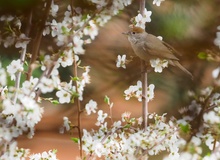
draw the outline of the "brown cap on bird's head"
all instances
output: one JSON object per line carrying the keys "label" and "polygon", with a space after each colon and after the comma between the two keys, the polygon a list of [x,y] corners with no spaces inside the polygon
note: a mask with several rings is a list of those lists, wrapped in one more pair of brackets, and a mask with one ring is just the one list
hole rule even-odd
{"label": "brown cap on bird's head", "polygon": [[132,32],[141,33],[145,32],[145,30],[139,27],[137,27],[133,25],[129,25],[130,31]]}
{"label": "brown cap on bird's head", "polygon": [[139,27],[137,27],[133,25],[129,25],[129,32],[124,32],[121,34],[129,35],[129,33],[133,32],[137,33],[141,33],[145,32],[145,30]]}

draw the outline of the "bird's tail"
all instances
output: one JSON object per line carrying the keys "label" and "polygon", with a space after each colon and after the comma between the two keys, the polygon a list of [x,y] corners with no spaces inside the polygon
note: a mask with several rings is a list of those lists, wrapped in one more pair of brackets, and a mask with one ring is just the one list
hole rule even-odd
{"label": "bird's tail", "polygon": [[192,78],[190,79],[193,79],[193,75],[185,68],[177,61],[171,60],[173,61],[169,61],[170,64],[176,66],[184,72]]}

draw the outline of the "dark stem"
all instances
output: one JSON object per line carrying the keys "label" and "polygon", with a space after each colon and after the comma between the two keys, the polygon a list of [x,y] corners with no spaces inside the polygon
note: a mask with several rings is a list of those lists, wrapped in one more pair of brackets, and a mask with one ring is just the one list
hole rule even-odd
{"label": "dark stem", "polygon": [[31,74],[32,76],[33,69],[32,65],[33,65],[37,58],[39,51],[41,41],[42,37],[43,29],[44,31],[46,21],[49,15],[51,5],[52,1],[53,0],[48,0],[46,6],[45,13],[41,23],[40,22],[39,31],[38,29],[35,39],[34,37],[32,52],[31,51],[32,57],[31,55],[30,65],[28,69],[27,76],[27,80],[30,80]]}

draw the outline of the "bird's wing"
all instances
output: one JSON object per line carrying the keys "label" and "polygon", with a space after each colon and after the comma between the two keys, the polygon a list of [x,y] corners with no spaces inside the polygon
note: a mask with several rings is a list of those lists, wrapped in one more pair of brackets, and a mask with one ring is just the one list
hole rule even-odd
{"label": "bird's wing", "polygon": [[164,59],[179,60],[172,52],[163,42],[163,41],[160,40],[156,37],[154,35],[148,34],[147,37],[148,40],[144,43],[144,45],[143,49],[146,50],[147,53],[154,57],[158,57],[159,58]]}
{"label": "bird's wing", "polygon": [[179,52],[169,44],[163,41],[162,42],[163,44],[175,54],[179,56],[181,56],[183,55]]}

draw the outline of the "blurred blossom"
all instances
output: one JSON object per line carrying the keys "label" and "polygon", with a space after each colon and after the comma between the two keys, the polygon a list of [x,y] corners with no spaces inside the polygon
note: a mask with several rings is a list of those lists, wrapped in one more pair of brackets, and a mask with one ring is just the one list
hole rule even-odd
{"label": "blurred blossom", "polygon": [[119,55],[117,57],[116,63],[116,67],[120,68],[121,67],[125,69],[126,67],[125,63],[126,65],[126,55],[121,55],[123,56]]}
{"label": "blurred blossom", "polygon": [[122,122],[124,122],[129,119],[130,119],[131,113],[132,112],[125,112],[121,115],[122,119]]}
{"label": "blurred blossom", "polygon": [[71,66],[73,63],[73,59],[74,61],[73,56],[72,50],[66,50],[62,53],[64,54],[61,54],[61,55],[58,60],[58,61],[61,65],[63,67]]}
{"label": "blurred blossom", "polygon": [[[216,34],[216,38],[214,40],[214,44],[220,48],[220,31],[218,31]],[[220,26],[218,26],[217,29],[218,30],[220,30]]]}
{"label": "blurred blossom", "polygon": [[56,156],[56,150],[49,150],[48,152],[44,151],[43,153],[39,153],[30,155],[29,158],[31,160],[58,160]]}
{"label": "blurred blossom", "polygon": [[215,123],[219,124],[220,122],[220,117],[219,116],[216,112],[212,111],[207,112],[209,113],[204,113],[203,118],[205,123],[206,122],[211,124],[215,124]]}
{"label": "blurred blossom", "polygon": [[42,78],[38,86],[38,87],[41,91],[44,95],[45,94],[53,91],[54,89],[53,80],[49,78],[43,77]]}
{"label": "blurred blossom", "polygon": [[[138,101],[142,101],[142,83],[141,81],[137,81],[137,85],[131,85],[128,89],[124,91],[126,101],[127,100],[128,100],[132,97],[134,97],[138,99]],[[145,97],[148,102],[154,98],[154,88],[155,88],[154,84],[150,84],[147,89],[146,97]]]}
{"label": "blurred blossom", "polygon": [[153,0],[153,4],[157,6],[161,6],[159,5],[164,1],[166,0]]}
{"label": "blurred blossom", "polygon": [[15,37],[13,36],[7,36],[4,41],[4,47],[7,48],[8,48],[8,47],[13,45],[15,41]]}
{"label": "blurred blossom", "polygon": [[162,36],[158,36],[156,37],[162,41],[163,39],[163,37]]}
{"label": "blurred blossom", "polygon": [[64,125],[65,129],[68,131],[70,130],[69,121],[68,117],[63,117]]}
{"label": "blurred blossom", "polygon": [[7,67],[7,71],[11,77],[11,80],[15,80],[15,73],[23,71],[23,65],[21,63],[20,59],[16,60],[13,60]]}
{"label": "blurred blossom", "polygon": [[9,15],[3,15],[0,17],[0,21],[5,21],[9,22],[13,20],[15,18],[13,16]]}
{"label": "blurred blossom", "polygon": [[220,67],[217,68],[212,71],[212,76],[214,79],[218,78],[218,77],[220,74]]}
{"label": "blurred blossom", "polygon": [[161,73],[162,72],[164,68],[168,67],[168,61],[166,60],[162,60],[158,58],[156,59],[151,59],[150,61],[151,67],[153,67],[155,72],[157,72]]}
{"label": "blurred blossom", "polygon": [[147,22],[151,22],[151,18],[150,17],[152,13],[151,11],[147,11],[147,10],[145,7],[143,15],[139,13],[135,18],[136,25],[134,26],[140,27],[144,29],[145,29],[145,23]]}
{"label": "blurred blossom", "polygon": [[103,113],[103,111],[101,110],[98,111],[98,116],[96,125],[99,126],[103,123],[104,123],[104,122],[108,115],[107,113]]}
{"label": "blurred blossom", "polygon": [[51,8],[50,12],[53,17],[56,17],[58,10],[59,10],[59,6],[54,4],[54,1],[52,1]]}
{"label": "blurred blossom", "polygon": [[[39,79],[37,78],[33,78],[33,76],[31,76],[30,80],[27,80],[22,83],[22,85],[21,89],[22,93],[28,96],[31,96],[33,99],[35,97],[35,93],[33,89],[37,89],[37,88],[36,84],[37,84]],[[32,93],[31,94],[31,95],[28,94]],[[36,88],[34,88],[35,86]]]}
{"label": "blurred blossom", "polygon": [[5,68],[2,67],[2,63],[0,61],[0,86],[5,86],[7,83],[7,77]]}
{"label": "blurred blossom", "polygon": [[89,114],[90,116],[91,112],[96,113],[97,105],[97,103],[95,101],[91,100],[90,99],[89,104],[88,102],[85,106],[85,109],[87,113],[88,116]]}
{"label": "blurred blossom", "polygon": [[26,48],[27,44],[28,44],[30,40],[28,37],[27,38],[25,34],[21,34],[18,38],[16,43],[15,46],[17,48]]}
{"label": "blurred blossom", "polygon": [[94,22],[95,21],[91,20],[89,22],[89,26],[85,27],[83,31],[85,35],[89,35],[92,40],[96,39],[95,38],[98,34],[98,28]]}
{"label": "blurred blossom", "polygon": [[83,41],[79,36],[75,35],[73,38],[73,45],[74,45],[73,49],[75,54],[84,54],[85,51],[82,46],[83,46]]}

